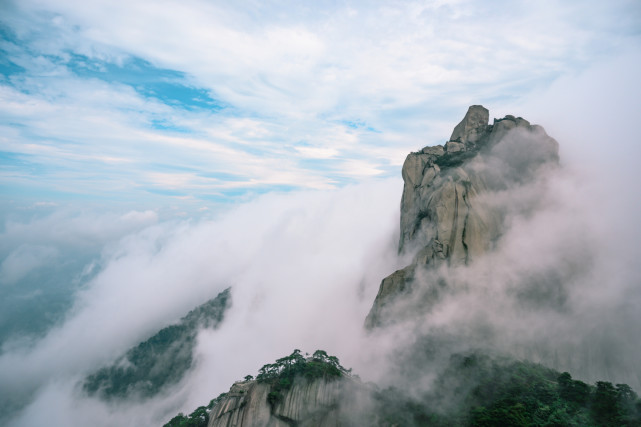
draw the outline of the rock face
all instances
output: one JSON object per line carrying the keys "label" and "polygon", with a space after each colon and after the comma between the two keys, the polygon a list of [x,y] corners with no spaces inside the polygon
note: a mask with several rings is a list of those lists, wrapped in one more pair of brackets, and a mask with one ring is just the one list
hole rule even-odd
{"label": "rock face", "polygon": [[450,138],[450,142],[456,142],[464,144],[476,142],[479,139],[484,135],[489,119],[489,110],[480,105],[470,106],[464,118],[455,128]]}
{"label": "rock face", "polygon": [[401,206],[399,253],[416,253],[411,264],[383,279],[374,303],[365,323],[368,329],[388,322],[386,311],[398,295],[410,292],[416,275],[420,270],[429,269],[434,270],[444,264],[451,266],[468,264],[490,249],[500,236],[502,227],[502,212],[488,200],[487,194],[523,184],[535,178],[542,167],[558,164],[558,145],[540,126],[532,125],[526,120],[509,115],[488,125],[489,113],[482,105],[470,106],[462,121],[455,127],[450,139],[444,146],[426,147],[407,156],[402,169],[404,184]]}
{"label": "rock face", "polygon": [[272,407],[268,401],[270,384],[253,381],[238,382],[233,385],[228,393],[211,411],[208,427],[230,427],[234,426],[253,427],[286,427],[290,426],[309,427],[325,427],[343,425],[353,425],[350,420],[354,418],[357,411],[352,403],[357,385],[351,383],[351,379],[333,380],[318,379],[311,381],[300,378],[285,392],[281,401]]}

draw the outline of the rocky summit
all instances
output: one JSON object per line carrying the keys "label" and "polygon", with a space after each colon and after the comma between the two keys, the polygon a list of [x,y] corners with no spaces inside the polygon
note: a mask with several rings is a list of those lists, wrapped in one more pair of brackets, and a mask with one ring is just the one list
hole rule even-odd
{"label": "rocky summit", "polygon": [[541,126],[531,124],[525,119],[508,115],[489,124],[489,111],[481,105],[472,105],[468,110],[464,118],[454,129],[450,138],[444,145],[426,147],[407,156],[402,169],[404,184],[401,206],[399,253],[415,253],[412,263],[383,279],[374,303],[365,323],[369,329],[399,319],[386,313],[398,296],[409,292],[418,270],[435,269],[444,264],[451,266],[466,264],[489,250],[502,232],[502,212],[485,197],[489,193],[523,184],[535,178],[542,167],[556,165],[558,161],[558,145]]}

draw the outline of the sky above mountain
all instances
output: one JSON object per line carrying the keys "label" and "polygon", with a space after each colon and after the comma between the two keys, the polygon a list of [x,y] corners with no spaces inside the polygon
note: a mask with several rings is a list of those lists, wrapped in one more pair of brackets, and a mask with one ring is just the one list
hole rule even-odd
{"label": "sky above mountain", "polygon": [[27,207],[120,204],[140,209],[176,208],[169,212],[188,213],[249,199],[264,192],[334,188],[376,177],[397,176],[406,152],[442,142],[468,105],[484,104],[498,117],[522,99],[547,90],[560,80],[580,77],[585,71],[639,48],[641,35],[641,5],[635,1],[593,2],[575,1],[510,2],[442,1],[399,2],[319,1],[147,1],[5,0],[0,3],[0,195],[5,211]]}

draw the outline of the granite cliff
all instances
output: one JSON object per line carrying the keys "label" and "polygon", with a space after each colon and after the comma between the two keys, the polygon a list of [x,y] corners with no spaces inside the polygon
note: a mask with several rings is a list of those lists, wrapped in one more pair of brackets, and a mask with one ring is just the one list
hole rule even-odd
{"label": "granite cliff", "polygon": [[256,380],[235,383],[227,394],[211,411],[208,427],[229,427],[238,426],[257,427],[261,426],[278,427],[286,427],[294,425],[302,427],[320,427],[342,425],[358,425],[348,423],[354,412],[354,406],[345,403],[352,395],[347,391],[355,387],[351,380],[336,380],[318,379],[310,381],[300,378],[284,393],[281,401],[273,406],[269,404],[268,399],[271,388],[269,384],[257,382]]}
{"label": "granite cliff", "polygon": [[[523,185],[537,177],[543,167],[556,165],[558,161],[558,143],[546,134],[542,127],[530,124],[527,120],[509,115],[488,125],[489,111],[479,104],[470,107],[464,118],[455,128],[448,142],[443,145],[424,148],[407,156],[402,169],[404,184],[401,206],[399,253],[415,253],[412,263],[383,279],[372,308],[366,320],[366,327],[371,328],[398,320],[398,316],[388,313],[399,295],[410,293],[416,276],[427,269],[436,270],[442,265],[452,266],[468,264],[491,249],[502,232],[503,213],[500,207],[493,204],[488,194]],[[433,283],[435,293],[439,285]]]}

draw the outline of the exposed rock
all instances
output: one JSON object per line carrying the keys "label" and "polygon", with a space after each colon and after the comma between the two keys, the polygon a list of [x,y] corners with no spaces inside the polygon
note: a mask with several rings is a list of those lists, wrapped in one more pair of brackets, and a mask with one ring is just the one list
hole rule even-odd
{"label": "exposed rock", "polygon": [[358,425],[351,422],[358,413],[355,403],[355,396],[364,391],[364,386],[349,378],[329,380],[321,378],[311,381],[299,377],[289,390],[285,391],[279,403],[272,407],[268,402],[270,384],[253,381],[237,382],[231,388],[229,393],[212,409],[208,427],[286,427],[290,426],[309,427],[325,427],[343,425]]}
{"label": "exposed rock", "polygon": [[270,385],[253,381],[246,382],[238,382],[233,385],[226,397],[213,408],[210,417],[208,427],[256,426],[279,425],[287,426],[288,424],[282,423],[277,419],[271,420],[271,411],[267,400],[267,396],[270,390]]}
{"label": "exposed rock", "polygon": [[455,127],[449,141],[457,141],[464,144],[470,142],[476,142],[485,133],[489,118],[489,110],[480,105],[469,106],[468,111],[462,121]]}
{"label": "exposed rock", "polygon": [[409,284],[410,284],[414,274],[414,265],[411,265],[397,271],[383,279],[376,297],[372,308],[365,321],[365,325],[369,328],[379,325],[380,318],[384,315],[386,308],[394,302],[395,298],[403,294]]}
{"label": "exposed rock", "polygon": [[446,143],[445,147],[445,151],[449,153],[453,153],[465,150],[465,146],[463,143],[452,141],[450,141]]}
{"label": "exposed rock", "polygon": [[482,195],[519,184],[534,178],[543,164],[558,164],[558,145],[540,126],[532,125],[526,120],[509,115],[488,125],[489,113],[482,105],[470,106],[464,118],[455,128],[449,141],[443,146],[428,147],[407,156],[402,169],[404,184],[401,207],[399,253],[415,252],[414,260],[410,265],[383,279],[373,306],[366,320],[366,326],[370,328],[385,323],[382,314],[384,307],[391,304],[399,294],[410,292],[417,268],[435,269],[444,263],[451,266],[468,264],[490,249],[501,234],[503,220],[502,213],[484,199]]}

